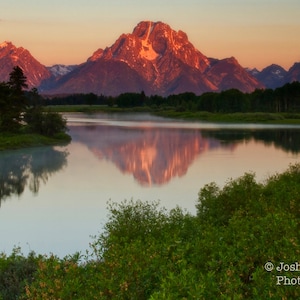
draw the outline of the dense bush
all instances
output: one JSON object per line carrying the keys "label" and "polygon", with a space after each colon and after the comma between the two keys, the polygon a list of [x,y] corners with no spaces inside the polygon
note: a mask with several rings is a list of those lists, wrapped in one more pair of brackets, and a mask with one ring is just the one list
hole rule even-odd
{"label": "dense bush", "polygon": [[32,251],[27,257],[24,257],[19,248],[15,248],[10,256],[8,256],[3,253],[0,254],[0,299],[9,300],[19,299],[18,298],[24,291],[26,284],[30,284],[34,279],[34,274],[38,267],[37,265],[39,257],[38,259]]}
{"label": "dense bush", "polygon": [[[299,272],[270,270],[266,271],[264,267],[267,262],[272,262],[275,268],[283,262],[289,265],[298,261],[300,253],[299,226],[300,181],[300,164],[290,166],[283,174],[275,174],[262,183],[256,183],[254,174],[247,173],[238,179],[228,181],[223,188],[210,184],[200,189],[196,216],[192,216],[178,208],[169,211],[159,207],[159,203],[153,203],[138,201],[125,201],[121,204],[109,203],[109,217],[102,234],[94,238],[89,253],[84,256],[77,254],[61,259],[54,256],[48,257],[43,256],[23,258],[18,256],[0,256],[0,267],[3,275],[0,279],[1,294],[4,299],[13,299],[6,296],[8,292],[17,296],[22,292],[22,299],[149,299],[153,300],[164,299],[299,299],[300,292],[297,280]],[[287,276],[286,284],[278,280],[278,276]],[[11,289],[17,281],[17,290]]]}
{"label": "dense bush", "polygon": [[67,123],[66,119],[62,117],[59,113],[55,112],[43,112],[41,108],[37,107],[33,107],[28,109],[25,115],[25,120],[27,124],[32,132],[47,136],[53,136],[56,134],[67,131]]}

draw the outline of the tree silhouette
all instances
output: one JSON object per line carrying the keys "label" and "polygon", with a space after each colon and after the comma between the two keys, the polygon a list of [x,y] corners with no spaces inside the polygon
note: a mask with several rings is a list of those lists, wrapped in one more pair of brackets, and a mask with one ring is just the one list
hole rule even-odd
{"label": "tree silhouette", "polygon": [[23,93],[23,89],[29,88],[28,87],[27,82],[27,78],[24,74],[22,69],[18,66],[15,66],[10,74],[10,78],[8,83],[12,90],[19,93]]}
{"label": "tree silhouette", "polygon": [[27,88],[26,77],[20,67],[16,66],[10,74],[9,82],[1,84],[0,89],[0,131],[13,131],[17,130],[20,126],[22,118],[22,114],[25,112],[27,105],[27,99],[23,90],[23,88]]}

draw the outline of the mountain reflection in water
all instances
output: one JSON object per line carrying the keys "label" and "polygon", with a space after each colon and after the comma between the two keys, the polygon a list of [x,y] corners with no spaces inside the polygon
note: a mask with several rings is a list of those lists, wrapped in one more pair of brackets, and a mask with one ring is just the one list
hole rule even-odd
{"label": "mountain reflection in water", "polygon": [[114,163],[122,173],[128,173],[132,174],[139,184],[146,186],[167,184],[173,177],[180,177],[186,174],[189,167],[198,156],[205,152],[221,148],[229,151],[233,151],[239,143],[251,140],[260,141],[266,144],[273,144],[287,152],[298,153],[300,148],[300,144],[299,131],[294,129],[258,130],[208,130],[190,129],[143,127],[134,128],[121,126],[93,125],[85,125],[76,125],[76,130],[71,131],[72,137],[74,142],[79,142],[86,145],[91,152],[100,159],[105,159]]}
{"label": "mountain reflection in water", "polygon": [[71,133],[74,142],[79,142],[84,144],[100,159],[106,159],[111,161],[124,173],[131,173],[138,182],[142,185],[148,186],[153,185],[161,185],[170,181],[174,177],[180,177],[186,174],[189,167],[198,155],[209,150],[222,147],[232,151],[235,144],[230,144],[226,145],[214,138],[204,138],[199,130],[183,130],[163,128],[131,128],[108,126],[88,126],[76,126],[76,130]]}
{"label": "mountain reflection in water", "polygon": [[[107,203],[109,199],[115,203],[120,203],[126,199],[140,199],[144,201],[159,201],[161,206],[171,210],[177,206],[193,214],[197,213],[195,206],[199,190],[206,184],[213,182],[222,187],[229,178],[237,178],[247,172],[255,172],[257,181],[264,181],[269,175],[286,170],[288,164],[299,161],[300,137],[299,126],[288,127],[258,124],[229,124],[190,122],[164,119],[143,114],[100,114],[68,114],[68,123],[72,142],[64,147],[46,147],[0,152],[0,198],[2,202],[0,210],[0,250],[9,254],[15,245],[20,245],[23,251],[29,248],[39,253],[53,253],[62,258],[66,255],[79,251],[85,252],[90,242],[90,235],[97,235],[107,220]],[[16,201],[20,196],[21,201]]]}
{"label": "mountain reflection in water", "polygon": [[0,156],[0,202],[11,196],[16,195],[20,196],[24,192],[26,185],[33,194],[37,194],[39,190],[41,182],[45,184],[48,180],[50,176],[59,171],[67,165],[67,157],[68,153],[65,151],[60,151],[56,150],[52,147],[43,147],[39,148],[34,148],[3,152]]}

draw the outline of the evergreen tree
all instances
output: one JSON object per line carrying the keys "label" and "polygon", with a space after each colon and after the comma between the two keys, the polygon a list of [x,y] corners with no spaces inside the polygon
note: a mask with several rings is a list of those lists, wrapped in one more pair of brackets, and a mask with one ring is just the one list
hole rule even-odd
{"label": "evergreen tree", "polygon": [[15,66],[10,74],[10,78],[7,84],[3,84],[1,88],[2,92],[1,94],[0,109],[0,129],[3,131],[15,131],[20,127],[20,123],[22,119],[22,115],[25,111],[27,106],[27,101],[23,89],[28,87],[27,82],[26,84],[27,79],[20,67]]}
{"label": "evergreen tree", "polygon": [[10,78],[8,83],[13,90],[14,91],[21,94],[23,93],[23,88],[28,88],[27,81],[27,79],[23,72],[23,71],[19,66],[15,66],[10,74]]}
{"label": "evergreen tree", "polygon": [[10,94],[11,92],[9,86],[5,83],[0,83],[0,131],[6,131],[8,128],[10,123],[10,104],[9,106],[10,98]]}

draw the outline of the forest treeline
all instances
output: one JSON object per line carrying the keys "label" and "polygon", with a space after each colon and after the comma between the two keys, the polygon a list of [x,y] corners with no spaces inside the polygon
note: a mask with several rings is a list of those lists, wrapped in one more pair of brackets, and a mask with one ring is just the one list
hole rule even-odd
{"label": "forest treeline", "polygon": [[125,93],[115,97],[106,96],[102,95],[98,96],[92,93],[86,94],[80,94],[50,97],[46,97],[42,100],[44,105],[81,105],[79,104],[116,106],[123,108],[138,107],[148,107],[153,109],[160,108],[172,108],[178,111],[203,111],[221,113],[248,112],[270,112],[274,113],[293,112],[298,112],[300,109],[300,82],[294,82],[285,84],[285,85],[274,90],[270,89],[258,89],[250,93],[244,93],[236,89],[232,89],[220,92],[209,92],[198,96],[190,92],[164,97],[156,95],[147,96],[143,91],[140,93]]}

